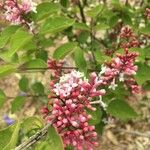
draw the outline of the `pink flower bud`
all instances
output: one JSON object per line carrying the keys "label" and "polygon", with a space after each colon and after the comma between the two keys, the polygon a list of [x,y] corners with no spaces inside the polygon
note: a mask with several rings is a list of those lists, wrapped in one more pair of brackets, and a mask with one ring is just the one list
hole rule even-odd
{"label": "pink flower bud", "polygon": [[78,127],[79,125],[76,121],[72,121],[71,123],[74,127]]}
{"label": "pink flower bud", "polygon": [[62,121],[64,122],[62,123],[66,123],[64,124],[68,123],[68,121],[65,117]]}
{"label": "pink flower bud", "polygon": [[72,99],[68,100],[67,99],[66,104],[72,104],[72,100],[70,100]]}
{"label": "pink flower bud", "polygon": [[62,124],[61,120],[60,122],[59,120],[57,123],[58,126],[61,126]]}
{"label": "pink flower bud", "polygon": [[77,144],[76,140],[75,142],[74,140],[72,144],[74,145],[72,146],[74,146],[78,145]]}
{"label": "pink flower bud", "polygon": [[87,119],[83,116],[80,116],[80,120],[81,122],[85,122],[86,120]]}

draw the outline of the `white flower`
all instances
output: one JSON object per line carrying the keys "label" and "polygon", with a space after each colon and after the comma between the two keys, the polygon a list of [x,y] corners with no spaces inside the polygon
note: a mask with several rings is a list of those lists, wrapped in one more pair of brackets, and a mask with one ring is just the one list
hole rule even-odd
{"label": "white flower", "polygon": [[114,90],[115,90],[118,85],[116,84],[115,83],[115,77],[108,88]]}
{"label": "white flower", "polygon": [[22,8],[25,12],[26,10],[26,14],[27,13],[31,11],[35,12],[36,13],[37,13],[36,8],[37,4],[31,0],[24,0],[22,1],[21,10]]}
{"label": "white flower", "polygon": [[100,74],[99,72],[99,76],[104,73],[106,72],[107,68],[104,64],[102,64]]}
{"label": "white flower", "polygon": [[100,104],[103,108],[105,111],[108,106],[107,104],[102,101],[102,96],[100,96],[100,101],[99,99]]}
{"label": "white flower", "polygon": [[119,81],[122,82],[124,82],[124,73],[120,73],[119,77]]}
{"label": "white flower", "polygon": [[82,84],[84,80],[83,81],[84,74],[78,71],[74,70],[73,69],[70,73],[66,74],[61,77],[60,78],[59,83],[57,83],[54,85],[54,89],[53,90],[56,94],[57,95],[61,95],[65,97],[70,95],[70,94],[72,90],[80,85],[82,85]]}
{"label": "white flower", "polygon": [[112,124],[114,121],[114,119],[110,117],[106,118],[102,118],[104,119],[102,121],[106,124]]}
{"label": "white flower", "polygon": [[30,28],[31,34],[32,32],[35,28],[34,22],[30,22],[32,23],[28,23],[28,24]]}

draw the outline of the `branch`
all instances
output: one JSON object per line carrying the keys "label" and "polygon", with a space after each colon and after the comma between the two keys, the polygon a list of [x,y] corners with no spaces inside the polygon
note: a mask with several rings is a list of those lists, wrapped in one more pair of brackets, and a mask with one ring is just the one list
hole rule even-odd
{"label": "branch", "polygon": [[95,39],[96,40],[100,43],[106,48],[108,48],[108,47],[104,40],[103,39],[94,37]]}
{"label": "branch", "polygon": [[48,129],[52,124],[53,123],[55,122],[53,121],[52,121],[48,124],[42,129],[38,132],[32,136],[27,140],[15,148],[14,150],[26,150],[31,146],[35,144],[35,143],[41,139],[47,134],[48,130]]}
{"label": "branch", "polygon": [[[53,120],[49,123],[42,129],[38,132],[32,136],[27,140],[25,141],[14,149],[15,150],[26,150],[33,145],[38,141],[42,139],[47,133],[48,132],[48,128],[56,121],[54,120]],[[92,103],[91,101],[90,103]],[[99,104],[98,102],[97,104]]]}
{"label": "branch", "polygon": [[98,101],[93,101],[89,103],[91,104],[100,104],[101,102],[99,99]]}
{"label": "branch", "polygon": [[125,1],[125,5],[126,7],[129,3],[128,0]]}
{"label": "branch", "polygon": [[[6,96],[7,99],[14,99],[18,96],[24,97],[28,97],[28,98],[32,97],[36,98],[41,97],[47,97],[47,95],[29,95],[25,93],[25,94],[22,95],[20,94],[14,97],[12,96]],[[55,96],[54,98],[56,98]]]}
{"label": "branch", "polygon": [[[18,146],[13,150],[27,150],[27,148],[31,147],[33,145],[38,141],[42,139],[47,133],[48,131],[48,129],[52,124],[53,123],[55,122],[53,120],[52,122],[48,124],[42,129],[34,135],[29,138],[29,139]],[[116,129],[113,131],[122,132],[128,134],[130,134],[134,136],[140,136],[150,138],[150,134],[148,133],[142,133],[138,131],[129,131],[122,129]]]}
{"label": "branch", "polygon": [[84,13],[84,9],[82,5],[81,4],[80,0],[78,0],[78,4],[77,2],[80,12],[80,13],[82,20],[83,23],[86,23],[86,19]]}
{"label": "branch", "polygon": [[[42,97],[48,97],[48,95],[28,95],[24,94],[26,95],[18,95],[14,97],[12,96],[6,96],[7,99],[14,99],[18,96],[25,97],[29,97],[27,98],[32,97],[37,97],[35,98]],[[101,102],[101,100],[97,100],[99,101],[93,101],[89,103],[93,105],[94,104],[100,104]],[[57,96],[52,96],[50,97],[51,99],[54,98],[55,99],[56,98],[60,98]]]}
{"label": "branch", "polygon": [[[66,70],[72,70],[73,69],[78,70],[78,68],[76,67],[59,67],[51,68],[47,67],[45,68],[19,68],[18,67],[17,72],[22,73],[20,72],[31,71],[37,71],[35,72],[39,71],[50,70],[55,70],[59,69]],[[100,71],[100,69],[89,69],[91,68],[87,69],[89,71]]]}
{"label": "branch", "polygon": [[84,6],[88,5],[87,4],[87,0],[83,0]]}
{"label": "branch", "polygon": [[140,5],[142,7],[144,3],[144,0],[141,0]]}
{"label": "branch", "polygon": [[94,64],[97,65],[97,63],[94,52],[93,45],[93,41],[95,37],[93,29],[94,23],[92,18],[91,23],[91,29],[90,27],[91,33],[90,32],[91,42],[91,51],[93,59]]}
{"label": "branch", "polygon": [[61,69],[79,69],[76,67],[61,67],[49,68],[50,67],[42,68],[38,67],[40,68],[24,68],[22,67],[17,69],[21,71],[28,70],[46,70],[50,69],[54,70]]}

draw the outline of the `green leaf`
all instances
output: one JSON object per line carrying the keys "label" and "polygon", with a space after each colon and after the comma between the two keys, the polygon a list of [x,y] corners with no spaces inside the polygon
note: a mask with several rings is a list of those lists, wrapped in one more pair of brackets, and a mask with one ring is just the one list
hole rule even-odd
{"label": "green leaf", "polygon": [[102,63],[107,62],[105,61],[110,61],[111,59],[111,57],[105,55],[98,49],[97,48],[94,52],[94,56],[95,56],[97,62]]}
{"label": "green leaf", "polygon": [[[150,56],[150,47],[149,46],[143,49],[144,53],[144,58],[148,58],[149,60]],[[141,54],[141,53],[140,52],[140,54]],[[142,54],[142,56],[143,56],[143,55]]]}
{"label": "green leaf", "polygon": [[14,35],[12,37],[10,41],[10,49],[11,50],[7,51],[6,55],[7,53],[7,57],[12,57],[13,55],[14,54],[19,50],[25,46],[27,43],[28,45],[28,42],[32,39],[32,35],[22,29],[18,29]]}
{"label": "green leaf", "polygon": [[19,86],[20,90],[26,92],[28,90],[29,86],[29,82],[28,77],[27,79],[24,75],[20,80],[19,82]]}
{"label": "green leaf", "polygon": [[73,25],[74,24],[74,20],[61,16],[61,17],[50,18],[46,20],[40,30],[41,35],[42,34],[51,33],[57,33]]}
{"label": "green leaf", "polygon": [[17,111],[19,111],[23,106],[25,102],[25,97],[21,96],[17,96],[12,102],[11,107],[11,112],[14,113]]}
{"label": "green leaf", "polygon": [[141,28],[140,31],[142,33],[148,35],[150,35],[150,24],[147,24],[146,27]]}
{"label": "green leaf", "polygon": [[0,107],[1,109],[6,99],[6,96],[4,92],[0,89]]}
{"label": "green leaf", "polygon": [[113,97],[116,97],[116,99],[124,99],[130,94],[129,90],[126,90],[123,83],[118,83],[118,85],[115,90],[112,91],[110,88],[109,93],[113,95]]}
{"label": "green leaf", "polygon": [[3,61],[4,59],[4,63],[5,62],[11,63],[9,62],[13,63],[13,61],[14,63],[13,58],[17,56],[14,55],[16,55],[15,53],[11,59],[11,57],[7,57],[8,51],[3,51],[1,52],[0,53],[0,57]]}
{"label": "green leaf", "polygon": [[96,31],[102,30],[106,30],[110,28],[109,25],[108,25],[104,23],[101,23],[95,26],[95,28]]}
{"label": "green leaf", "polygon": [[0,149],[3,150],[4,148],[8,143],[11,139],[13,132],[15,128],[15,125],[11,125],[13,126],[10,126],[4,129],[0,130]]}
{"label": "green leaf", "polygon": [[114,14],[110,17],[109,22],[109,26],[112,27],[113,27],[118,23],[119,17],[117,14]]}
{"label": "green leaf", "polygon": [[43,141],[43,142],[37,144],[35,148],[35,150],[51,150],[51,146],[50,145],[47,141]]}
{"label": "green leaf", "polygon": [[64,150],[63,143],[61,138],[57,132],[56,131],[54,127],[52,125],[48,130],[48,142],[50,145],[50,146],[49,150]]}
{"label": "green leaf", "polygon": [[130,15],[126,12],[122,14],[122,19],[124,23],[128,25],[132,25],[132,20]]}
{"label": "green leaf", "polygon": [[104,130],[105,124],[102,120],[101,122],[95,125],[95,129],[98,135],[102,135],[102,134]]}
{"label": "green leaf", "polygon": [[119,0],[111,0],[111,3],[114,4],[119,4],[120,3]]}
{"label": "green leaf", "polygon": [[69,42],[71,43],[66,43],[62,45],[56,49],[53,55],[53,58],[58,60],[63,58],[69,53],[75,49],[77,45],[75,42]]}
{"label": "green leaf", "polygon": [[87,15],[94,18],[97,17],[102,10],[104,6],[103,5],[99,5],[95,7],[88,11],[87,10]]}
{"label": "green leaf", "polygon": [[16,71],[16,69],[14,65],[1,65],[0,68],[0,78],[4,77]]}
{"label": "green leaf", "polygon": [[63,7],[67,7],[69,3],[69,1],[67,0],[60,0],[60,2]]}
{"label": "green leaf", "polygon": [[79,69],[81,71],[86,71],[87,67],[86,69],[86,59],[85,61],[83,50],[79,49],[81,48],[76,48],[75,52],[74,53],[74,57],[76,65]]}
{"label": "green leaf", "polygon": [[15,33],[19,26],[11,25],[13,26],[9,26],[4,29],[1,33],[0,38],[0,48],[3,48],[7,43],[12,35]]}
{"label": "green leaf", "polygon": [[5,51],[1,53],[0,54],[0,59],[1,57],[4,61],[8,62],[11,62],[12,60],[12,58],[17,51],[24,48],[25,45],[30,44],[31,44],[32,35],[31,35],[27,32],[22,29],[18,29],[15,33],[14,36],[13,34],[10,40],[10,50]]}
{"label": "green leaf", "polygon": [[142,84],[146,82],[144,81],[150,80],[150,67],[148,65],[140,63],[139,65],[138,63],[138,69],[137,73],[135,77],[137,82],[138,82],[138,84],[142,85]]}
{"label": "green leaf", "polygon": [[44,60],[37,58],[39,59],[35,59],[31,60],[24,64],[24,67],[29,68],[46,68],[47,66],[46,62]]}
{"label": "green leaf", "polygon": [[90,31],[90,28],[84,23],[75,23],[73,27],[76,29],[88,31]]}
{"label": "green leaf", "polygon": [[73,146],[72,145],[68,145],[65,149],[66,150],[74,150]]}
{"label": "green leaf", "polygon": [[46,48],[52,46],[53,42],[53,40],[49,38],[50,39],[43,38],[45,37],[40,37],[39,40],[39,45],[43,47],[44,48]]}
{"label": "green leaf", "polygon": [[89,109],[87,111],[88,114],[92,116],[92,117],[89,121],[90,124],[93,125],[99,124],[101,120],[102,116],[102,112],[100,108],[101,107],[95,107],[96,109],[96,111],[93,111]]}
{"label": "green leaf", "polygon": [[31,131],[34,130],[41,129],[44,125],[42,121],[39,117],[32,116],[32,117],[27,118],[23,120],[22,126],[21,126],[25,134],[27,134]]}
{"label": "green leaf", "polygon": [[52,14],[59,12],[61,9],[61,8],[60,4],[56,3],[54,3],[50,2],[52,3],[46,2],[39,4],[37,7],[36,19],[39,20],[43,19]]}
{"label": "green leaf", "polygon": [[[147,48],[142,49],[144,48],[130,48],[131,53],[132,52],[136,52],[139,53],[139,57],[138,55],[137,60],[141,62],[145,62],[145,58],[149,55],[146,54],[147,50]],[[149,51],[149,50],[148,49],[148,51]]]}
{"label": "green leaf", "polygon": [[83,43],[82,44],[87,42],[87,39],[90,38],[90,33],[86,31],[82,31],[79,35],[77,39],[79,42],[79,43]]}
{"label": "green leaf", "polygon": [[150,80],[148,81],[143,85],[143,89],[149,91],[150,91]]}
{"label": "green leaf", "polygon": [[117,118],[123,120],[127,120],[137,117],[137,113],[133,110],[133,108],[128,105],[125,101],[121,100],[113,100],[108,106],[107,111],[108,113]]}
{"label": "green leaf", "polygon": [[37,94],[42,95],[44,94],[44,87],[42,83],[41,82],[37,82],[33,84],[32,87],[33,91]]}
{"label": "green leaf", "polygon": [[38,52],[36,56],[36,57],[45,61],[46,63],[48,59],[48,52],[44,50],[42,50]]}
{"label": "green leaf", "polygon": [[97,62],[102,62],[105,61],[101,59],[103,59],[102,55],[103,55],[101,51],[100,50],[96,50],[95,52],[94,50],[94,55]]}
{"label": "green leaf", "polygon": [[0,149],[3,150],[10,150],[15,148],[18,140],[18,136],[20,128],[20,122],[15,123],[17,124],[8,127],[0,131]]}
{"label": "green leaf", "polygon": [[36,42],[32,40],[30,41],[22,47],[22,49],[25,53],[26,52],[30,50],[31,51],[32,50],[33,51],[37,49]]}

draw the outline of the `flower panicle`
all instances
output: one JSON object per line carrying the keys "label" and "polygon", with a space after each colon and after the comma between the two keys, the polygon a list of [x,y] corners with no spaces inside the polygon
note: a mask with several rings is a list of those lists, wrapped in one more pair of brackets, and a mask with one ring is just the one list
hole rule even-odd
{"label": "flower panicle", "polygon": [[124,48],[125,51],[129,49],[127,48],[130,48],[139,47],[141,43],[139,41],[137,37],[133,32],[129,26],[126,26],[122,27],[122,28],[119,36],[122,41],[123,39],[123,42],[121,42],[121,48]]}
{"label": "flower panicle", "polygon": [[43,107],[41,111],[44,115],[45,119],[49,122],[53,119],[57,121],[53,124],[57,129],[63,140],[65,146],[72,144],[77,150],[90,149],[92,150],[94,146],[98,145],[97,140],[97,134],[95,130],[94,126],[90,125],[88,122],[91,117],[86,111],[86,109],[90,109],[95,112],[95,109],[90,103],[93,97],[97,97],[101,96],[105,94],[105,90],[103,89],[98,89],[97,87],[99,86],[98,77],[96,73],[92,73],[89,80],[84,78],[84,74],[78,71],[74,70],[73,69],[70,73],[64,74],[64,75],[60,77],[59,81],[52,86],[52,90],[53,92],[58,98],[53,99],[52,109],[50,112],[47,107]]}
{"label": "flower panicle", "polygon": [[25,20],[25,15],[32,11],[35,12],[36,12],[36,3],[35,3],[31,0],[22,0],[20,4],[18,1],[14,0],[6,0],[2,5],[1,3],[1,7],[2,7],[4,11],[4,15],[5,19],[11,23],[12,24],[18,25],[23,24],[27,23],[30,28],[31,24],[30,22],[27,22],[26,18]]}
{"label": "flower panicle", "polygon": [[[107,108],[107,104],[104,103],[102,99],[106,92],[104,88],[106,86],[111,89],[115,90],[117,86],[117,81],[123,82],[127,87],[132,89],[132,93],[137,93],[140,91],[140,87],[137,84],[134,78],[138,68],[135,64],[135,61],[138,54],[134,52],[130,52],[128,46],[123,48],[124,50],[124,54],[117,54],[108,64],[103,64],[99,75],[94,72],[90,73],[89,79],[85,78],[84,74],[76,70],[71,70],[66,73],[62,72],[62,68],[64,64],[62,61],[48,60],[48,67],[53,70],[52,77],[53,79],[50,85],[52,95],[48,96],[51,100],[48,106],[42,108],[41,111],[45,119],[48,123],[55,119],[53,126],[57,129],[64,142],[64,146],[72,145],[76,150],[93,150],[98,144],[97,140],[98,140],[97,134],[94,126],[89,124],[89,120],[90,120],[92,116],[88,114],[87,110],[95,111],[97,109],[92,105],[94,101],[92,102],[93,99],[99,99],[98,102],[105,111]],[[125,32],[121,30],[121,38],[129,38],[134,35],[130,28],[125,28]]]}
{"label": "flower panicle", "polygon": [[134,76],[136,73],[138,69],[138,68],[135,64],[136,59],[139,54],[136,52],[130,52],[129,49],[131,48],[138,47],[140,46],[140,42],[137,40],[135,35],[132,31],[130,27],[126,26],[122,28],[119,37],[120,35],[120,39],[124,40],[124,39],[126,40],[121,43],[121,48],[123,48],[124,52],[124,54],[122,54],[116,53],[116,57],[115,57],[108,63],[102,66],[100,74],[100,77],[106,85],[109,85],[109,88],[115,90],[118,85],[117,85],[116,81],[119,79],[120,82],[124,82],[127,88],[130,88],[132,93],[135,94],[135,93],[139,93],[141,88],[136,82],[134,78]]}

